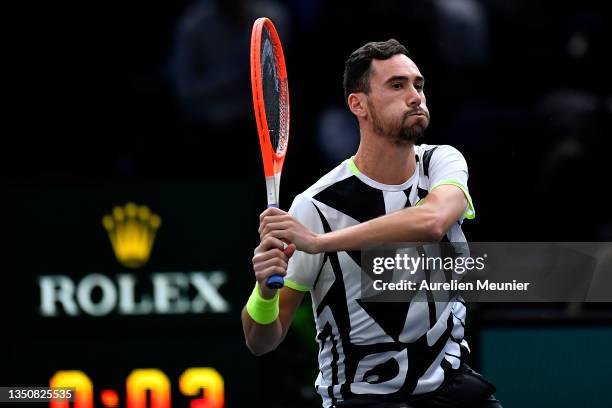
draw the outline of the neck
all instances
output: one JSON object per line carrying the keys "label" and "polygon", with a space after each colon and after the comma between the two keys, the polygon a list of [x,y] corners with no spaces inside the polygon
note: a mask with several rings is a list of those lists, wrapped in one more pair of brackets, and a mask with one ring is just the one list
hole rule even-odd
{"label": "neck", "polygon": [[357,152],[354,157],[354,162],[360,172],[364,174],[368,177],[382,184],[396,185],[401,184],[408,180],[414,173],[416,167],[416,163],[413,144],[399,145],[393,143],[384,137],[377,135],[368,135],[362,134],[360,144]]}

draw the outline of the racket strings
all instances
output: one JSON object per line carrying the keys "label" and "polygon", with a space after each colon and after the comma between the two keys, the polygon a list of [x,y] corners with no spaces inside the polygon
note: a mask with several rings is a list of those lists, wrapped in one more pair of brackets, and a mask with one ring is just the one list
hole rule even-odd
{"label": "racket strings", "polygon": [[288,92],[288,86],[286,78],[282,84],[281,100],[280,105],[280,110],[279,135],[279,139],[274,151],[278,154],[285,151],[287,144],[289,132],[289,113]]}
{"label": "racket strings", "polygon": [[271,144],[274,151],[278,154],[282,152],[286,148],[288,132],[288,107],[287,98],[288,94],[286,81],[281,82],[280,76],[278,72],[278,65],[276,57],[268,28],[264,27],[262,31],[261,52],[261,73],[264,102],[268,131]]}

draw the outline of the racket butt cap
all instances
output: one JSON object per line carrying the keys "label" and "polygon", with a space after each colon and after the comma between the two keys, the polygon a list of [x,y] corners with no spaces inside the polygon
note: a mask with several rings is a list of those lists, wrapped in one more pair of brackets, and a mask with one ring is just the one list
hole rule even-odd
{"label": "racket butt cap", "polygon": [[279,289],[283,287],[284,285],[284,280],[282,276],[278,275],[273,275],[268,278],[266,282],[267,287],[271,289]]}

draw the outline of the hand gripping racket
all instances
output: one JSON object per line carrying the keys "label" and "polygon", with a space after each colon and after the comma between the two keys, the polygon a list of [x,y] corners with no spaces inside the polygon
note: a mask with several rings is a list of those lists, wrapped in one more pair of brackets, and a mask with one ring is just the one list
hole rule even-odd
{"label": "hand gripping racket", "polygon": [[[254,108],[263,162],[267,193],[267,201],[268,207],[279,207],[279,191],[282,168],[288,145],[289,133],[289,95],[286,68],[281,42],[272,21],[265,17],[255,20],[252,32],[250,56],[251,80]],[[284,286],[283,276],[274,275],[269,277],[266,283],[269,288],[278,289]]]}

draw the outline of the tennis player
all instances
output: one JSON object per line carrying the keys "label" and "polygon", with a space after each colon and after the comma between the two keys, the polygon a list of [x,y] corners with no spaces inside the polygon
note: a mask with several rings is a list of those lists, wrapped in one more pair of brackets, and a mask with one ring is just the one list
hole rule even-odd
{"label": "tennis player", "polygon": [[[495,387],[465,364],[470,347],[464,338],[466,315],[465,303],[455,297],[449,302],[410,302],[378,303],[361,301],[360,248],[370,242],[430,242],[435,241],[466,242],[461,226],[464,219],[474,219],[475,212],[467,186],[468,176],[467,164],[461,153],[451,146],[418,144],[430,120],[424,91],[425,79],[403,45],[391,39],[384,42],[370,42],[353,52],[345,63],[344,90],[347,104],[359,123],[361,140],[357,152],[296,197],[288,213],[272,208],[261,213],[259,233],[262,239],[253,258],[256,285],[242,313],[243,326],[247,345],[254,354],[260,355],[275,349],[282,341],[305,292],[310,290],[319,344],[319,374],[314,386],[322,398],[324,407],[433,408],[443,407],[502,408],[494,396]],[[265,287],[267,277],[274,274],[284,275],[285,287],[279,291]]]}

